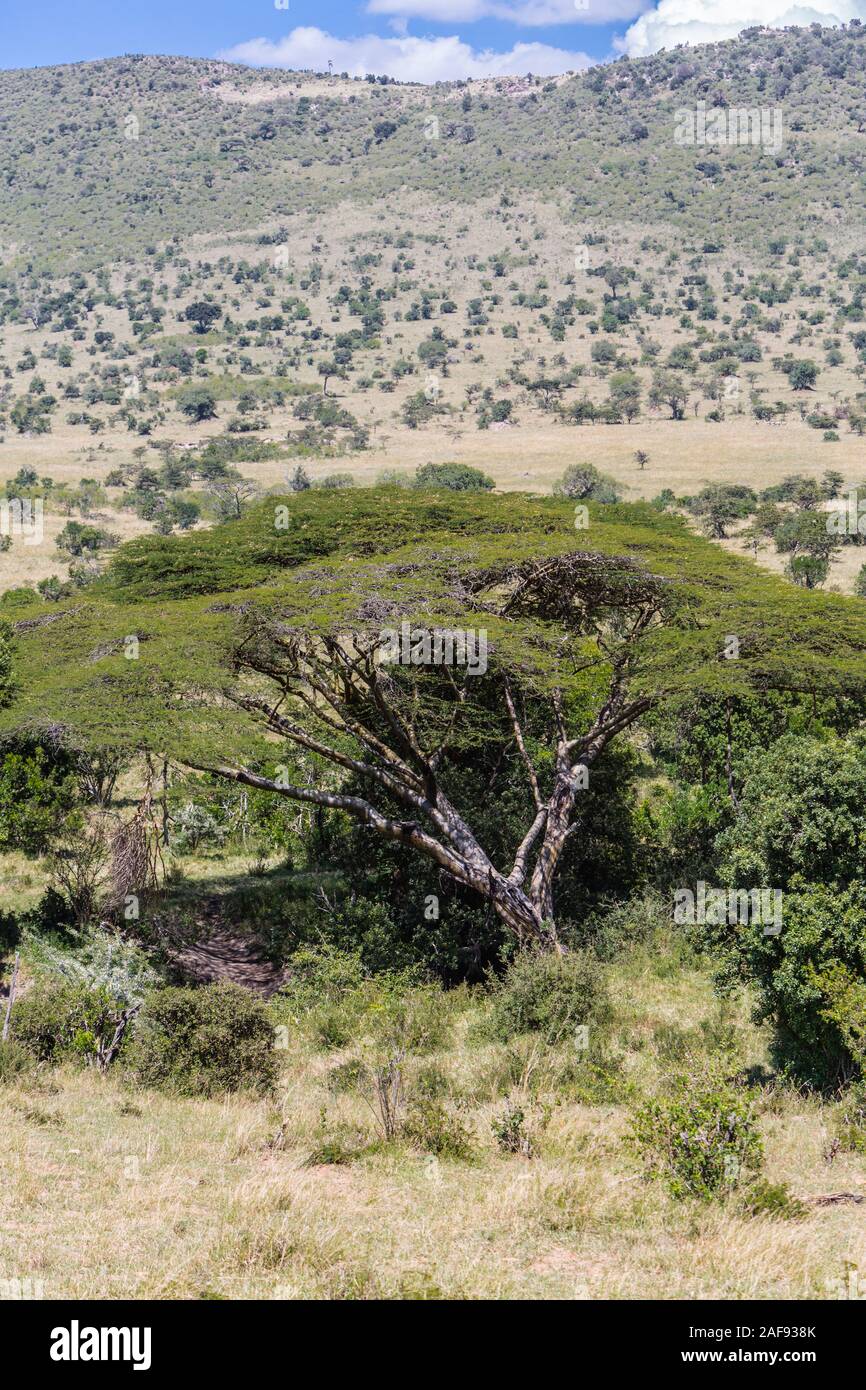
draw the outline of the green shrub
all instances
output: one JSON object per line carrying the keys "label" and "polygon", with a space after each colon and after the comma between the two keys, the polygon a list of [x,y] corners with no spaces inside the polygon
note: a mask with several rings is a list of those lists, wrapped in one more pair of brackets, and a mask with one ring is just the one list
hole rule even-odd
{"label": "green shrub", "polygon": [[411,1104],[402,1128],[402,1137],[423,1152],[445,1158],[464,1160],[471,1158],[473,1154],[472,1141],[462,1121],[439,1100],[428,1097],[417,1097]]}
{"label": "green shrub", "polygon": [[820,990],[824,1004],[820,1017],[836,1027],[849,1055],[856,1064],[861,1074],[866,1070],[866,984],[861,973],[856,974],[839,960],[834,960],[821,971],[813,970],[811,974],[812,983]]}
{"label": "green shrub", "polygon": [[327,1074],[327,1089],[335,1094],[350,1092],[358,1088],[364,1078],[365,1070],[363,1062],[355,1057],[330,1068]]}
{"label": "green shrub", "polygon": [[417,467],[413,485],[418,488],[443,488],[453,491],[491,491],[495,486],[494,480],[480,470],[462,463],[428,463]]}
{"label": "green shrub", "polygon": [[745,1169],[758,1169],[763,1161],[763,1151],[749,1100],[743,1093],[723,1084],[712,1086],[693,1077],[683,1077],[672,1097],[648,1102],[635,1112],[632,1131],[628,1141],[633,1151],[644,1163],[648,1174],[665,1181],[672,1195],[678,1198],[691,1197],[709,1200],[737,1187]]}
{"label": "green shrub", "polygon": [[772,1183],[762,1177],[750,1184],[743,1195],[742,1208],[747,1215],[755,1217],[764,1216],[774,1219],[789,1220],[798,1219],[806,1214],[806,1208],[802,1202],[791,1194],[785,1183]]}
{"label": "green shrub", "polygon": [[583,1105],[606,1106],[627,1103],[634,1096],[634,1086],[625,1075],[622,1059],[608,1055],[604,1049],[599,1049],[596,1055],[591,1053],[576,1057],[561,1073],[559,1085],[571,1100]]}
{"label": "green shrub", "polygon": [[774,1051],[778,1061],[814,1084],[827,1085],[850,1079],[863,1064],[865,1006],[863,980],[863,943],[866,930],[866,886],[857,883],[845,888],[822,884],[799,885],[795,879],[792,890],[784,893],[781,933],[767,936],[758,922],[705,928],[717,948],[717,981],[726,989],[744,979],[757,985],[756,1019],[771,1019],[775,1027]]}
{"label": "green shrub", "polygon": [[[16,1001],[11,1014],[10,1036],[41,1061],[79,1060],[91,1064],[112,1039],[123,1003],[102,986],[92,987],[87,983],[48,979],[38,982]],[[126,1035],[121,1053],[129,1043]]]}
{"label": "green shrub", "polygon": [[349,1139],[338,1134],[325,1138],[313,1148],[303,1161],[303,1167],[328,1166],[347,1166],[357,1161],[367,1153],[374,1151],[376,1146],[363,1144],[354,1131]]}
{"label": "green shrub", "polygon": [[19,1041],[9,1038],[4,1042],[0,1042],[0,1085],[13,1083],[21,1079],[34,1065],[34,1059],[32,1053]]}
{"label": "green shrub", "polygon": [[837,1150],[862,1154],[866,1154],[866,1084],[861,1080],[852,1084],[846,1093],[844,1106],[838,1118],[830,1152]]}
{"label": "green shrub", "polygon": [[588,953],[577,951],[564,955],[526,951],[516,957],[501,980],[492,987],[492,1031],[497,1038],[506,1041],[522,1033],[538,1032],[549,1042],[556,1042],[576,1033],[577,1028],[586,1027],[592,1032],[603,1029],[610,1022],[611,1012],[604,975],[598,962]]}
{"label": "green shrub", "polygon": [[[124,1006],[141,1002],[147,992],[161,984],[160,975],[153,967],[150,956],[138,943],[105,926],[86,926],[78,932],[67,932],[70,945],[60,948],[31,931],[28,938],[30,956],[51,973],[72,983],[84,985],[91,989],[103,988],[111,998]],[[25,921],[30,928],[33,919],[28,915]]]}
{"label": "green shrub", "polygon": [[569,465],[560,479],[554,484],[553,491],[555,496],[578,500],[592,500],[605,503],[613,503],[619,500],[614,481],[590,463]]}
{"label": "green shrub", "polygon": [[184,1095],[207,1096],[246,1089],[266,1093],[276,1082],[276,1063],[273,1028],[264,1005],[242,987],[227,982],[196,988],[166,988],[147,995],[140,1016],[130,1063],[140,1083]]}
{"label": "green shrub", "polygon": [[434,1063],[429,1063],[418,1068],[412,1080],[413,1093],[426,1099],[439,1100],[451,1094],[452,1088],[450,1079],[445,1071],[439,1066]]}
{"label": "green shrub", "polygon": [[365,1038],[382,1045],[386,1051],[424,1051],[440,1045],[446,1040],[452,1007],[439,984],[419,981],[417,972],[411,969],[385,971],[374,974],[366,969],[359,954],[326,947],[302,949],[290,959],[291,978],[271,1002],[270,1011],[275,1023],[295,1022],[309,1031],[319,1046],[336,1049]]}
{"label": "green shrub", "polygon": [[51,757],[42,747],[34,746],[7,752],[0,759],[0,847],[22,850],[29,854],[43,853],[76,805],[77,781],[63,756]]}
{"label": "green shrub", "polygon": [[491,1126],[494,1137],[501,1152],[509,1154],[518,1154],[524,1157],[531,1157],[533,1151],[531,1138],[526,1128],[526,1115],[522,1108],[508,1103],[502,1115],[494,1117]]}

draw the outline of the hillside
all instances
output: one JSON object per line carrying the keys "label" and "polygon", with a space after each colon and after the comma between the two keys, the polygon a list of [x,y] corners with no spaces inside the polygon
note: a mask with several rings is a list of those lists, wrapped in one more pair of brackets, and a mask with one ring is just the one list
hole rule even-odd
{"label": "hillside", "polygon": [[[734,42],[612,65],[550,83],[528,78],[430,88],[249,69],[188,59],[134,58],[1,75],[4,187],[0,201],[0,475],[9,496],[44,500],[43,539],[8,537],[0,555],[3,587],[86,581],[119,537],[191,527],[240,511],[251,497],[295,485],[410,481],[418,466],[456,461],[482,470],[501,488],[548,491],[570,463],[592,461],[626,498],[658,498],[700,514],[707,485],[753,489],[752,512],[797,474],[819,481],[825,500],[863,481],[862,439],[866,424],[866,259],[862,239],[862,28],[749,32]],[[723,112],[722,99],[781,112],[780,144],[709,147],[676,143],[683,109]],[[712,534],[782,570],[788,553],[769,545],[774,528],[736,540],[750,512],[739,492]],[[851,591],[861,565],[857,545],[830,556],[829,585]]]}
{"label": "hillside", "polygon": [[[862,216],[866,201],[863,27],[856,21],[843,30],[747,31],[732,42],[605,65],[566,80],[516,79],[419,87],[279,72],[261,72],[214,61],[140,56],[0,75],[0,167],[5,171],[0,206],[0,243],[13,248],[14,262],[66,269],[139,254],[149,241],[255,226],[267,217],[288,218],[306,208],[324,216],[346,200],[369,205],[405,189],[444,201],[471,202],[506,189],[512,198],[549,197],[569,219],[666,223],[692,236],[722,229],[748,245],[775,231],[836,228]],[[673,140],[675,110],[701,100],[730,106],[783,108],[785,135],[782,150],[736,148],[708,161],[705,149],[679,146]],[[431,138],[431,116],[439,121],[439,138]]]}

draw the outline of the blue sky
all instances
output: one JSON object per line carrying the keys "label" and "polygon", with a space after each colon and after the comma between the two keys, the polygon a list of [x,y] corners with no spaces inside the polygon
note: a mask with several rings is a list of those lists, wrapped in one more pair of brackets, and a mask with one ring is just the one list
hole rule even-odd
{"label": "blue sky", "polygon": [[731,37],[751,24],[832,23],[866,15],[866,0],[701,0],[314,0],[137,0],[4,0],[0,31],[0,67],[26,67],[77,61],[134,52],[231,57],[240,61],[324,70],[330,57],[336,70],[387,72],[402,79],[428,81],[529,71],[542,74],[581,68],[624,51],[637,56],[682,42],[703,42]]}

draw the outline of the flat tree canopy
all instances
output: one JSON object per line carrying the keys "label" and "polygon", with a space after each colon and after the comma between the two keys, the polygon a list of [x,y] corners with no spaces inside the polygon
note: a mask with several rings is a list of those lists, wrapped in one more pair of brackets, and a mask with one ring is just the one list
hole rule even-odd
{"label": "flat tree canopy", "polygon": [[[380,835],[407,845],[483,896],[521,940],[557,946],[554,892],[557,865],[568,835],[580,833],[579,799],[601,751],[654,707],[773,690],[849,695],[866,689],[866,611],[860,601],[798,589],[691,533],[684,522],[643,504],[589,505],[589,525],[576,528],[573,503],[519,495],[438,494],[379,488],[338,495],[308,492],[267,500],[236,521],[191,536],[144,538],[121,547],[105,578],[56,607],[15,610],[12,701],[0,715],[0,735],[24,731],[81,747],[146,751],[295,800],[341,810]],[[526,789],[525,831],[506,862],[493,863],[461,813],[455,768],[472,768],[472,749],[494,741],[521,763]],[[487,669],[473,671],[452,656],[436,663],[418,634],[484,634]],[[403,625],[419,639],[409,665],[386,658]]]}

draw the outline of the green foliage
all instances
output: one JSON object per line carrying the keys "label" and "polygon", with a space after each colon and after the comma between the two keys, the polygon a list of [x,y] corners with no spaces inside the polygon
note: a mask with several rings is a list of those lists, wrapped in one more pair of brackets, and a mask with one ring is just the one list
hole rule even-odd
{"label": "green foliage", "polygon": [[746,980],[757,985],[759,1016],[774,1021],[778,1056],[819,1085],[847,1078],[863,1063],[863,1049],[858,1037],[863,981],[866,969],[866,882],[863,875],[862,846],[866,837],[866,763],[863,735],[860,731],[846,738],[822,739],[785,736],[768,749],[749,754],[738,817],[718,838],[722,880],[731,886],[769,884],[783,892],[781,934],[765,936],[759,923],[712,926],[705,929],[718,959],[717,974],[723,986]]}
{"label": "green foliage", "polygon": [[794,390],[809,390],[813,388],[819,375],[819,370],[815,363],[810,360],[799,360],[791,363],[787,374],[791,385]]}
{"label": "green foliage", "polygon": [[432,1154],[440,1158],[465,1161],[472,1158],[474,1151],[471,1137],[461,1119],[438,1098],[420,1096],[411,1102],[401,1129],[401,1137],[424,1153]]}
{"label": "green foliage", "polygon": [[752,489],[743,485],[714,484],[705,488],[688,502],[689,510],[701,520],[706,533],[716,539],[724,538],[727,534],[727,527],[733,521],[749,515],[755,508],[757,499]]}
{"label": "green foliage", "polygon": [[491,1123],[491,1128],[499,1150],[506,1154],[518,1154],[527,1158],[532,1156],[532,1142],[526,1128],[526,1115],[523,1107],[507,1104],[503,1113],[494,1117]]}
{"label": "green foliage", "polygon": [[129,1063],[139,1083],[181,1095],[208,1096],[243,1090],[268,1093],[276,1081],[276,1061],[274,1029],[264,1005],[242,987],[227,982],[195,988],[165,988],[148,994],[139,1017]]}
{"label": "green foliage", "polygon": [[76,778],[63,759],[52,758],[41,746],[25,746],[0,756],[0,847],[23,850],[31,855],[44,852],[76,807],[78,790]]}
{"label": "green foliage", "polygon": [[9,1038],[5,1041],[0,1041],[0,1086],[19,1083],[34,1068],[34,1055],[22,1042]]}
{"label": "green foliage", "polygon": [[525,1032],[538,1032],[550,1043],[574,1037],[578,1028],[588,1027],[590,1037],[598,1030],[603,1030],[610,1021],[611,1011],[603,972],[597,961],[589,953],[576,951],[563,955],[525,951],[515,958],[502,978],[493,984],[491,1030],[494,1036],[506,1041]]}
{"label": "green foliage", "polygon": [[172,837],[172,847],[179,853],[194,853],[203,845],[220,847],[226,839],[228,830],[207,807],[195,801],[188,801],[179,807],[173,818]]}
{"label": "green foliage", "polygon": [[648,1102],[636,1109],[628,1142],[631,1149],[642,1162],[648,1175],[662,1179],[675,1198],[693,1197],[708,1200],[722,1196],[737,1186],[747,1170],[759,1169],[763,1161],[763,1148],[756,1126],[752,1106],[746,1094],[726,1084],[708,1085],[693,1077],[681,1078],[673,1096]]}
{"label": "green foliage", "polygon": [[222,311],[218,305],[203,301],[197,301],[187,306],[184,312],[184,317],[189,321],[193,322],[196,332],[200,334],[207,333],[212,324],[222,316]]}
{"label": "green foliage", "polygon": [[178,407],[182,413],[195,422],[200,422],[216,418],[216,397],[210,389],[204,386],[191,386],[183,389],[178,395]]}
{"label": "green foliage", "polygon": [[808,883],[847,884],[863,876],[862,844],[866,843],[866,736],[858,732],[846,738],[824,738],[784,735],[767,748],[755,747],[743,757],[740,810],[735,823],[718,840],[724,881],[733,885],[767,884],[785,889],[795,876]]}
{"label": "green foliage", "polygon": [[[83,982],[75,983],[48,978],[37,981],[14,1005],[9,1036],[27,1049],[40,1061],[57,1062],[71,1059],[90,1064],[95,1061],[98,1050],[111,1042],[115,1031],[118,1011],[123,1003],[101,986],[93,987]],[[122,1053],[126,1050],[128,1038],[124,1038]]]}
{"label": "green foliage", "polygon": [[774,1220],[797,1220],[805,1216],[808,1209],[800,1200],[792,1195],[786,1183],[774,1183],[764,1178],[757,1178],[750,1184],[742,1195],[741,1204],[743,1211],[750,1217],[764,1217]]}
{"label": "green foliage", "polygon": [[303,1027],[312,1033],[320,1047],[341,1048],[354,1041],[369,1040],[388,1051],[400,1050],[422,1052],[444,1044],[450,1025],[448,1001],[439,985],[419,982],[417,972],[410,970],[385,970],[373,975],[364,965],[359,954],[328,947],[304,948],[290,959],[290,980],[273,998],[269,1008],[274,1022]]}
{"label": "green foliage", "polygon": [[863,974],[857,975],[839,960],[834,960],[831,964],[813,975],[814,984],[820,991],[825,1003],[821,1016],[836,1027],[850,1055],[856,1063],[862,1076],[866,1067],[866,990],[866,979]]}
{"label": "green foliage", "polygon": [[14,647],[12,630],[10,624],[5,620],[0,620],[0,708],[9,704],[16,688],[13,673],[13,657]]}
{"label": "green foliage", "polygon": [[840,998],[830,986],[837,983],[841,969],[861,984],[866,967],[866,886],[859,883],[843,888],[822,884],[801,884],[795,879],[792,888],[783,894],[782,930],[778,935],[764,934],[763,927],[754,921],[737,926],[706,927],[706,934],[718,961],[717,976],[722,989],[738,981],[751,981],[757,988],[757,1019],[770,1019],[776,1027],[775,1050],[778,1060],[815,1085],[833,1085],[854,1075],[862,1050],[856,1042],[856,1016],[848,1010],[860,994]]}
{"label": "green foliage", "polygon": [[[28,947],[30,958],[59,977],[92,990],[103,990],[113,1000],[124,1006],[141,1003],[149,991],[161,984],[161,976],[144,950],[139,944],[104,926],[89,926],[79,931],[67,932],[64,944],[60,947],[35,934],[36,914],[29,914],[24,918],[28,931]],[[44,923],[53,909],[49,900],[40,906],[39,916]]]}
{"label": "green foliage", "polygon": [[435,464],[429,463],[418,467],[415,476],[414,485],[419,488],[429,489],[442,488],[454,492],[475,491],[488,491],[494,488],[494,481],[480,470],[464,464],[456,463]]}
{"label": "green foliage", "polygon": [[593,464],[571,464],[566,469],[562,477],[554,486],[554,495],[575,500],[591,500],[603,503],[612,503],[619,500],[615,485],[612,479],[602,473]]}
{"label": "green foliage", "polygon": [[117,538],[103,528],[93,525],[70,521],[65,524],[54,542],[58,549],[76,557],[94,553],[113,546]]}

